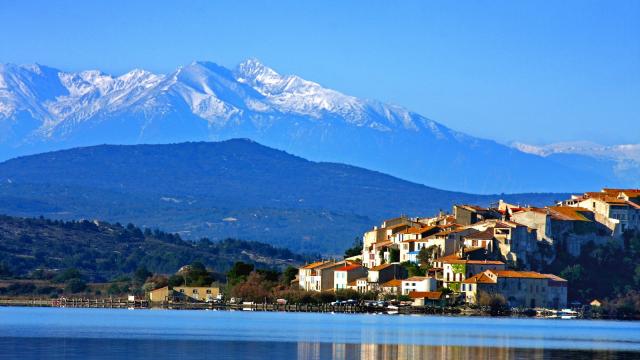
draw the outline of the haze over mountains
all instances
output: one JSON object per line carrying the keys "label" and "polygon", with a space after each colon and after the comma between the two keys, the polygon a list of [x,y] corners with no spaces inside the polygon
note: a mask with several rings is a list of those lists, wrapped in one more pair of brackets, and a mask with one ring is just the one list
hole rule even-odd
{"label": "haze over mountains", "polygon": [[247,60],[231,70],[209,62],[196,62],[168,74],[156,74],[138,69],[116,77],[97,71],[67,72],[39,65],[0,65],[0,159],[7,159],[14,156],[72,147],[102,144],[172,143],[176,142],[246,138],[313,160],[339,162],[363,167],[439,188],[478,193],[527,192],[572,192],[609,186],[637,186],[637,181],[612,171],[609,165],[581,155],[578,166],[464,134],[401,107],[349,96],[292,75],[281,75],[255,60]]}
{"label": "haze over mountains", "polygon": [[608,146],[590,142],[571,142],[550,144],[539,146],[520,143],[514,143],[513,146],[521,151],[545,157],[568,167],[579,168],[590,168],[596,171],[607,174],[613,174],[618,179],[632,187],[640,187],[640,144],[625,144]]}
{"label": "haze over mountains", "polygon": [[95,146],[22,157],[0,163],[0,213],[23,216],[43,216],[54,219],[97,219],[177,232],[185,238],[196,239],[205,236],[215,240],[231,237],[264,242],[306,253],[339,254],[352,245],[354,238],[383,219],[404,214],[415,216],[431,216],[441,209],[450,210],[453,203],[488,204],[502,198],[513,203],[543,205],[567,196],[563,194],[532,194],[483,196],[440,190],[406,181],[381,173],[343,164],[314,162],[246,140],[230,140],[216,143],[199,142],[167,145]]}

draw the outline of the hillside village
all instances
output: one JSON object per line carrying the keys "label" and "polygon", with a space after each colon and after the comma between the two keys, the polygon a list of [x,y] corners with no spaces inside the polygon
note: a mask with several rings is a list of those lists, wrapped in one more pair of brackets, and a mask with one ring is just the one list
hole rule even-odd
{"label": "hillside village", "polygon": [[338,261],[332,260],[316,262],[300,267],[297,281],[301,289],[318,292],[350,289],[360,292],[377,292],[381,294],[408,298],[416,305],[455,303],[478,304],[482,298],[501,297],[510,307],[529,308],[563,308],[567,306],[568,281],[554,274],[537,272],[563,253],[578,256],[586,244],[623,243],[624,234],[640,230],[640,189],[605,189],[598,192],[588,192],[544,208],[516,205],[502,201],[487,208],[473,205],[455,205],[451,214],[441,213],[434,217],[422,218],[399,217],[387,220],[363,234],[361,254]]}

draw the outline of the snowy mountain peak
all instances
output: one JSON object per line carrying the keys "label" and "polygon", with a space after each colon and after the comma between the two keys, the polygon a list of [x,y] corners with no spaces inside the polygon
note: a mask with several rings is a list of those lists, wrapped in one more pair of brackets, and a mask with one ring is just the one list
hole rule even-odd
{"label": "snowy mountain peak", "polygon": [[[400,106],[350,96],[295,75],[281,74],[255,59],[248,59],[232,70],[211,62],[200,61],[181,67],[169,74],[156,74],[138,68],[116,77],[98,70],[68,72],[40,65],[0,65],[0,159],[63,148],[107,143],[116,144],[160,143],[247,138],[315,160],[344,162],[385,172],[411,180],[459,190],[479,192],[570,190],[594,188],[605,183],[636,186],[640,167],[635,160],[640,146],[630,145],[613,148],[573,145],[568,148],[542,149],[520,146],[519,150],[457,132]],[[604,165],[611,166],[610,154],[619,154],[614,163],[615,168],[594,168],[591,163],[560,165],[550,153],[586,153],[607,157]],[[506,175],[504,163],[509,163],[512,168]]]}
{"label": "snowy mountain peak", "polygon": [[258,60],[254,58],[250,58],[237,65],[236,70],[236,74],[239,81],[248,83],[254,86],[258,84],[271,84],[280,82],[282,78],[276,71],[264,65]]}

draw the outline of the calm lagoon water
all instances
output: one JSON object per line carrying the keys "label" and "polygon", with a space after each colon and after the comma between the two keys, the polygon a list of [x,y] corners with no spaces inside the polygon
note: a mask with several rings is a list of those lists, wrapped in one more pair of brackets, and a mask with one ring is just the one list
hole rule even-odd
{"label": "calm lagoon water", "polygon": [[640,359],[640,322],[525,319],[473,317],[398,316],[363,314],[335,314],[263,312],[217,311],[138,310],[0,307],[0,358],[15,359],[47,358],[58,359],[266,359],[413,359],[426,358],[449,359],[566,359]]}

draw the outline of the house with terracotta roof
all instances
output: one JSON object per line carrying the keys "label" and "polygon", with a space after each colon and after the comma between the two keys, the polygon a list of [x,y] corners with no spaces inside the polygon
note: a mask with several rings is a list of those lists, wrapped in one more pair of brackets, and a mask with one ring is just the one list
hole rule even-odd
{"label": "house with terracotta roof", "polygon": [[407,277],[407,270],[403,266],[398,263],[388,263],[372,267],[368,271],[368,286],[367,291],[382,291],[381,288],[383,284],[396,279],[403,279]]}
{"label": "house with terracotta roof", "polygon": [[421,292],[416,291],[408,293],[408,295],[412,300],[412,305],[418,307],[426,306],[439,307],[443,307],[446,303],[446,298],[444,294],[440,291],[433,291]]}
{"label": "house with terracotta roof", "polygon": [[299,268],[298,277],[300,288],[309,291],[322,291],[329,290],[334,288],[334,271],[339,268],[343,267],[348,263],[345,261],[320,261],[308,264]]}
{"label": "house with terracotta roof", "polygon": [[350,287],[357,286],[356,280],[367,276],[367,269],[359,264],[355,263],[349,263],[344,266],[337,268],[333,271],[334,279],[334,290],[347,289]]}
{"label": "house with terracotta roof", "polygon": [[609,228],[612,232],[612,236],[619,236],[627,230],[640,230],[640,190],[636,189],[609,189],[605,188],[600,192],[587,192],[580,198],[573,198],[574,206],[588,209],[592,211],[596,214],[596,220]]}
{"label": "house with terracotta roof", "polygon": [[471,225],[475,223],[489,219],[502,219],[502,214],[496,209],[486,208],[474,205],[453,205],[453,214],[455,218],[455,223],[462,225]]}
{"label": "house with terracotta roof", "polygon": [[480,247],[487,249],[488,253],[494,253],[501,256],[508,261],[515,264],[519,261],[522,264],[528,264],[530,254],[536,251],[537,230],[513,221],[490,219],[475,224],[471,226],[476,231],[463,237],[464,246],[473,248]]}
{"label": "house with terracotta roof", "polygon": [[403,295],[407,295],[411,292],[420,292],[435,291],[437,288],[437,282],[435,278],[426,276],[414,276],[406,279],[402,280],[401,288],[401,292]]}
{"label": "house with terracotta roof", "polygon": [[576,256],[580,254],[582,246],[591,241],[595,243],[604,243],[612,239],[613,231],[606,226],[602,221],[606,222],[610,221],[600,216],[600,222],[598,219],[598,215],[589,209],[577,206],[572,206],[563,205],[543,208],[537,208],[533,207],[520,209],[511,215],[511,220],[535,229],[538,241],[545,241],[552,245],[559,241],[558,246],[573,255]]}
{"label": "house with terracotta roof", "polygon": [[494,227],[490,226],[483,230],[475,230],[471,233],[463,237],[463,243],[465,247],[481,247],[485,249],[489,252],[493,252],[494,240]]}
{"label": "house with terracotta roof", "polygon": [[443,286],[452,290],[455,292],[460,292],[460,284],[466,279],[478,273],[488,270],[505,270],[505,262],[494,260],[469,260],[451,256],[444,258],[436,259],[433,263],[435,268],[441,268],[441,276],[438,280],[442,281]]}
{"label": "house with terracotta roof", "polygon": [[364,233],[363,240],[362,265],[369,268],[386,262],[384,256],[380,256],[381,252],[388,257],[387,247],[398,243],[396,234],[403,232],[412,227],[423,225],[405,216],[387,220],[382,223],[380,227],[375,227],[371,230]]}
{"label": "house with terracotta roof", "polygon": [[503,296],[510,307],[533,308],[539,307],[548,308],[559,308],[566,307],[567,301],[567,280],[551,274],[543,274],[531,271],[497,270],[486,270],[464,280],[461,285],[461,290],[467,303],[476,304],[482,292],[489,294],[499,294]]}
{"label": "house with terracotta roof", "polygon": [[439,257],[454,253],[460,249],[462,245],[464,236],[477,231],[467,227],[462,227],[456,224],[451,224],[447,226],[437,226],[441,231],[436,232],[422,238],[413,240],[405,240],[400,245],[400,262],[411,261],[409,262],[418,263],[417,256],[423,248],[432,249],[432,253],[434,257]]}
{"label": "house with terracotta roof", "polygon": [[398,279],[395,279],[388,281],[380,285],[380,291],[384,294],[397,295],[401,294],[402,284],[402,280]]}

